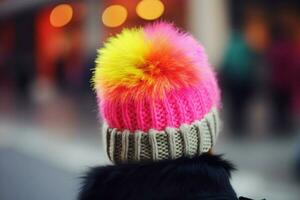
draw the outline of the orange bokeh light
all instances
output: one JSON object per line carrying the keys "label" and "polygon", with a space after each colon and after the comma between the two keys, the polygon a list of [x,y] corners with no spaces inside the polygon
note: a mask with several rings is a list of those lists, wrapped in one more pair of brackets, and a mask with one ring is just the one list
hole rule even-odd
{"label": "orange bokeh light", "polygon": [[68,4],[59,4],[61,5],[57,5],[51,12],[50,17],[50,22],[52,26],[57,27],[62,27],[69,23],[71,21],[73,14],[73,8]]}
{"label": "orange bokeh light", "polygon": [[153,20],[158,18],[163,14],[164,10],[164,4],[159,0],[143,0],[139,2],[136,8],[136,13],[137,11],[138,16],[146,20]]}
{"label": "orange bokeh light", "polygon": [[120,5],[112,5],[108,7],[107,7],[102,14],[102,21],[105,26],[110,27],[117,27],[123,24],[125,21],[127,17],[127,11],[125,7]]}

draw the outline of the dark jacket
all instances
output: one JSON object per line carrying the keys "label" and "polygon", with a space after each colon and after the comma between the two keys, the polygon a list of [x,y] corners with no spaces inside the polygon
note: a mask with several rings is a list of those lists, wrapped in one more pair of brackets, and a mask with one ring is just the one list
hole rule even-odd
{"label": "dark jacket", "polygon": [[231,172],[234,168],[232,164],[219,156],[204,154],[195,158],[182,158],[175,160],[169,160],[157,162],[146,162],[113,166],[97,167],[90,170],[84,179],[82,189],[79,195],[79,200],[178,200],[206,200],[238,200],[229,180]]}

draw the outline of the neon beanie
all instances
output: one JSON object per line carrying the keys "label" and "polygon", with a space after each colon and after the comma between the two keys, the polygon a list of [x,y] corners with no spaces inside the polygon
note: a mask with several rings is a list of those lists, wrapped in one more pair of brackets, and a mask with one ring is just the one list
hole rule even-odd
{"label": "neon beanie", "polygon": [[103,48],[99,49],[92,81],[97,95],[99,110],[104,122],[103,133],[106,137],[107,149],[108,156],[113,162],[118,163],[146,160],[152,160],[175,159],[181,157],[192,157],[208,151],[215,144],[219,129],[218,109],[220,104],[220,93],[215,74],[210,65],[203,47],[189,34],[181,31],[169,23],[160,22],[148,25],[143,28],[124,29],[121,33],[108,39]]}

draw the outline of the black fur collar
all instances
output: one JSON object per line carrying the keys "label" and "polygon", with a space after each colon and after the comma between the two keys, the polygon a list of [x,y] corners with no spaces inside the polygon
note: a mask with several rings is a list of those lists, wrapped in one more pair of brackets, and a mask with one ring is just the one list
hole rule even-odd
{"label": "black fur collar", "polygon": [[214,155],[205,154],[194,158],[182,158],[175,160],[169,160],[157,162],[145,162],[130,164],[125,164],[113,166],[97,167],[91,169],[84,178],[82,189],[79,195],[79,200],[156,200],[180,199],[197,200],[207,199],[224,200],[233,200],[237,199],[229,180],[231,172],[234,168],[232,164],[221,157]]}

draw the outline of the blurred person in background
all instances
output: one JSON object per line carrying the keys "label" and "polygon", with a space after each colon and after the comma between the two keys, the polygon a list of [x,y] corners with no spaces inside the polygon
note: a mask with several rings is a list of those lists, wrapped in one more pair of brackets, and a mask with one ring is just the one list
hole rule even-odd
{"label": "blurred person in background", "polygon": [[227,108],[229,108],[229,126],[233,133],[239,135],[243,134],[248,127],[245,127],[248,113],[247,110],[250,104],[253,100],[254,96],[259,84],[259,74],[260,69],[258,69],[263,62],[262,56],[268,43],[268,24],[263,10],[258,6],[249,6],[246,7],[241,30],[235,30],[233,32],[226,50],[221,70],[221,76],[222,86],[224,87],[225,99],[225,103],[228,103]]}
{"label": "blurred person in background", "polygon": [[[299,123],[300,115],[300,16],[299,12],[295,12],[297,13],[296,18],[295,18],[297,22],[295,24],[295,49],[295,64],[294,69],[292,74],[293,78],[292,89],[292,105],[294,113],[293,113],[295,117],[295,125]],[[299,124],[298,126],[296,126],[294,127],[298,129],[300,128]]]}
{"label": "blurred person in background", "polygon": [[[299,13],[296,17],[297,22],[298,21],[295,25],[295,32],[294,36],[295,40],[295,58],[294,56],[295,61],[295,65],[294,70],[292,75],[293,79],[292,86],[292,105],[295,118],[295,124],[296,132],[300,133],[299,132],[300,126],[299,127],[300,117],[300,18]],[[298,144],[296,152],[296,173],[299,181],[300,179],[300,139],[298,136]]]}
{"label": "blurred person in background", "polygon": [[[13,60],[11,55],[12,53],[12,36],[11,38],[12,26],[9,24],[0,24],[0,89],[8,89],[3,87],[7,87],[12,84],[12,71],[10,65],[11,67],[12,60]],[[9,69],[11,70],[6,70]]]}
{"label": "blurred person in background", "polygon": [[267,61],[269,65],[269,76],[270,81],[269,86],[269,90],[271,95],[272,113],[271,112],[272,120],[273,133],[282,134],[292,133],[294,128],[292,115],[294,115],[298,104],[299,86],[299,75],[300,57],[299,44],[300,46],[299,37],[299,13],[297,9],[289,5],[290,6],[280,6],[276,14],[272,42],[268,50],[267,57]]}

